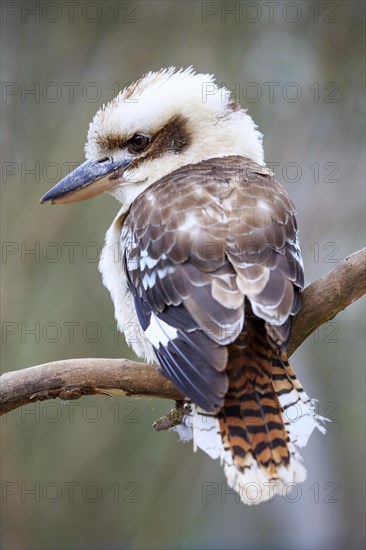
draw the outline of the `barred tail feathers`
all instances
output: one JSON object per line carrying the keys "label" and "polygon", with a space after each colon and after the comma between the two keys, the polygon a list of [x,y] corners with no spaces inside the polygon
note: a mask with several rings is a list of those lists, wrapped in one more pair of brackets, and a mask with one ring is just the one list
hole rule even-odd
{"label": "barred tail feathers", "polygon": [[257,325],[255,332],[244,331],[236,342],[229,347],[230,360],[228,366],[228,374],[230,383],[224,406],[217,416],[207,413],[193,405],[191,422],[195,449],[200,448],[213,458],[220,458],[226,474],[228,485],[239,493],[241,500],[247,504],[258,504],[271,498],[277,493],[282,493],[287,483],[299,483],[305,480],[307,474],[295,447],[305,445],[315,427],[324,432],[324,427],[320,425],[311,401],[304,391],[287,360],[281,356],[279,351],[269,346],[265,330],[259,330]]}
{"label": "barred tail feathers", "polygon": [[[244,375],[246,381],[240,395],[228,397],[224,407],[219,416],[219,421],[223,445],[222,461],[229,486],[238,492],[242,501],[247,504],[258,504],[271,498],[277,493],[281,494],[288,483],[302,483],[306,477],[306,471],[301,462],[301,458],[296,449],[296,445],[305,443],[317,424],[311,403],[296,379],[297,389],[287,375],[286,364],[274,366],[274,373],[271,381],[266,390],[265,384],[257,380],[263,380],[263,374],[256,380]],[[294,405],[300,414],[294,415]],[[252,365],[251,370],[253,375],[256,369]],[[305,426],[307,432],[302,434]],[[292,415],[286,416],[290,410]],[[298,422],[298,428],[293,426]]]}

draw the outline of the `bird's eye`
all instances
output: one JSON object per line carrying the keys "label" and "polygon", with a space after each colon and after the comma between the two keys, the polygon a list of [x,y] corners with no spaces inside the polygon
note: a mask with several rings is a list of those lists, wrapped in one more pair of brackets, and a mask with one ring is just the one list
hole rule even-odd
{"label": "bird's eye", "polygon": [[148,146],[149,142],[149,138],[146,136],[142,134],[135,134],[129,141],[128,147],[128,151],[131,153],[138,153],[142,151]]}

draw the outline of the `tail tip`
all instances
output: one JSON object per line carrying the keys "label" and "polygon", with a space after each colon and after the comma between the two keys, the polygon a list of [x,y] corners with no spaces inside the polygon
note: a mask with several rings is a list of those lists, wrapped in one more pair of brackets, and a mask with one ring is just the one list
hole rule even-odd
{"label": "tail tip", "polygon": [[286,497],[296,484],[302,483],[306,478],[306,470],[300,462],[300,457],[292,457],[289,466],[281,465],[277,467],[277,477],[269,478],[261,468],[260,469],[254,459],[251,465],[243,471],[239,471],[235,465],[226,463],[224,469],[227,480],[228,486],[239,494],[241,500],[244,504],[251,505],[256,505],[268,501],[272,501],[276,494]]}

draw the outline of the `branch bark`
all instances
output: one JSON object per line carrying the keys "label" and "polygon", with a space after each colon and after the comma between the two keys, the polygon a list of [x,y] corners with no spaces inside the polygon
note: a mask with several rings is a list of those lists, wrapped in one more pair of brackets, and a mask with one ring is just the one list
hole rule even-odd
{"label": "branch bark", "polygon": [[[137,397],[146,396],[179,400],[183,397],[166,377],[162,374],[157,366],[123,359],[82,358],[57,361],[3,374],[0,378],[0,415],[27,404],[57,397],[64,400],[76,399],[84,395],[111,394],[120,394]],[[302,309],[294,319],[291,338],[288,348],[289,357],[315,329],[331,319],[339,312],[366,293],[366,248],[349,256],[329,273],[307,287],[302,294]]]}

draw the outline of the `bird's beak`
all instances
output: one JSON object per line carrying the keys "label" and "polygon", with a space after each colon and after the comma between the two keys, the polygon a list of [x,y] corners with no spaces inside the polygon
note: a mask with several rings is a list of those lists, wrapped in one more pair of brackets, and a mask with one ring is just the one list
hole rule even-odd
{"label": "bird's beak", "polygon": [[83,163],[49,190],[41,199],[42,204],[49,201],[53,203],[65,203],[78,202],[92,197],[101,193],[109,190],[119,183],[123,172],[131,162],[130,160],[116,161],[107,159],[103,161],[97,161],[89,160]]}

